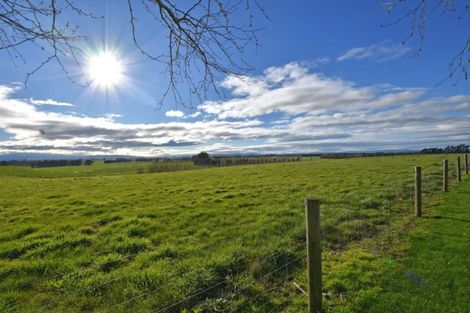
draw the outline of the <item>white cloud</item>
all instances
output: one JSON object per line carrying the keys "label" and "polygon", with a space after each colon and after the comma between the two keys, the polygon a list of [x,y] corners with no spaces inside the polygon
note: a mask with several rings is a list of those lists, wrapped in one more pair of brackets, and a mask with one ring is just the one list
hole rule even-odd
{"label": "white cloud", "polygon": [[409,52],[412,49],[402,44],[392,44],[386,41],[368,46],[362,47],[356,47],[349,50],[337,58],[338,63],[339,62],[347,60],[355,60],[372,59],[378,62],[385,62],[402,56]]}
{"label": "white cloud", "polygon": [[364,108],[381,107],[415,99],[423,94],[422,89],[402,89],[391,92],[373,86],[363,87],[357,86],[353,83],[337,78],[331,78],[308,72],[308,68],[299,63],[290,63],[284,66],[275,68],[269,68],[260,76],[245,78],[228,77],[222,85],[231,90],[235,97],[226,101],[207,101],[199,106],[199,109],[209,114],[216,115],[220,118],[249,118],[279,112],[293,116],[305,113],[319,113],[330,110],[344,110],[355,111]]}
{"label": "white cloud", "polygon": [[116,115],[109,115],[97,118],[74,114],[39,111],[35,106],[24,100],[13,98],[11,92],[3,92],[0,98],[0,128],[12,136],[12,140],[0,141],[0,153],[11,153],[22,152],[26,153],[97,154],[112,154],[153,155],[162,151],[176,153],[183,153],[212,140],[230,140],[244,138],[250,138],[254,139],[268,136],[268,130],[259,127],[264,123],[257,120],[247,120],[230,122],[213,120],[189,122],[170,122],[154,124],[124,124],[115,121]]}
{"label": "white cloud", "polygon": [[184,117],[184,113],[181,111],[175,110],[172,110],[165,112],[165,116],[169,117],[173,117],[180,118]]}
{"label": "white cloud", "polygon": [[109,113],[105,115],[105,118],[110,120],[113,121],[123,116],[124,115],[112,113]]}
{"label": "white cloud", "polygon": [[[421,88],[402,88],[385,84],[370,86],[359,86],[352,82],[311,73],[304,63],[289,63],[284,66],[267,68],[262,75],[244,77],[242,81],[230,76],[223,82],[224,86],[234,92],[232,98],[224,101],[208,101],[200,105],[199,111],[186,115],[179,111],[167,111],[173,117],[181,117],[185,120],[147,124],[128,124],[117,121],[118,115],[109,114],[104,117],[92,117],[70,113],[59,113],[42,110],[28,101],[14,98],[15,87],[0,86],[0,129],[8,133],[12,139],[0,141],[0,153],[48,153],[109,155],[113,154],[151,156],[166,154],[191,154],[202,150],[214,153],[295,153],[345,151],[365,151],[387,149],[418,148],[428,146],[439,146],[470,141],[470,95],[455,95],[447,97],[431,97],[428,90]],[[201,115],[202,119],[190,120]]]}
{"label": "white cloud", "polygon": [[0,98],[6,98],[10,96],[10,95],[14,93],[21,88],[15,85],[14,86],[10,86],[0,85]]}
{"label": "white cloud", "polygon": [[42,100],[29,98],[29,102],[35,105],[43,105],[58,106],[73,107],[73,104],[65,102],[61,102],[54,100],[50,99]]}

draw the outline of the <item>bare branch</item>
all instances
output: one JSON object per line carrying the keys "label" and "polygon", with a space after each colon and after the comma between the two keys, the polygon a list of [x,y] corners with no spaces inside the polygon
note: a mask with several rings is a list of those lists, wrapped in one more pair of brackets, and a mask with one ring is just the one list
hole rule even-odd
{"label": "bare branch", "polygon": [[[83,40],[83,36],[76,35],[77,26],[66,23],[59,26],[58,17],[63,13],[63,9],[58,3],[59,0],[54,0],[37,2],[14,0],[0,0],[0,50],[5,51],[14,58],[19,58],[26,62],[23,53],[20,49],[23,45],[30,44],[41,51],[45,54],[44,59],[31,71],[26,74],[25,83],[26,86],[31,76],[51,62],[55,62],[72,82],[76,83],[69,73],[64,64],[66,59],[70,59],[80,67],[80,63],[76,53],[82,51],[77,43]],[[70,0],[64,0],[68,7],[78,14],[88,17],[94,16],[74,6]]]}
{"label": "bare branch", "polygon": [[[376,0],[379,8],[391,15],[399,9],[403,8],[405,13],[403,13],[389,23],[383,24],[382,27],[387,27],[396,25],[402,23],[410,23],[410,31],[402,43],[406,43],[416,37],[419,44],[415,55],[419,55],[422,51],[423,45],[426,35],[426,29],[431,17],[438,11],[443,15],[460,20],[467,18],[470,10],[470,5],[469,1],[458,2],[458,7],[455,0],[437,0],[433,1],[427,0],[396,0],[390,1],[380,0]],[[470,33],[463,41],[462,47],[449,63],[448,75],[436,85],[440,85],[449,80],[454,80],[454,84],[462,78],[468,80],[468,68],[470,64]]]}
{"label": "bare branch", "polygon": [[[267,14],[256,0],[194,0],[190,1],[158,0],[127,0],[131,36],[135,46],[146,58],[165,64],[168,80],[168,85],[162,97],[160,105],[171,95],[176,104],[192,107],[193,98],[201,101],[207,97],[209,90],[220,94],[217,78],[221,75],[242,75],[251,69],[242,57],[249,45],[258,46],[256,33],[259,29],[253,25],[258,13],[263,18],[268,19]],[[30,0],[0,0],[0,50],[4,50],[14,59],[23,59],[22,46],[30,44],[44,53],[44,59],[31,71],[27,73],[25,83],[36,73],[48,64],[55,63],[72,82],[76,83],[66,66],[70,60],[81,69],[81,42],[85,37],[77,34],[78,26],[70,22],[72,15],[93,19],[102,18],[84,10],[72,0],[51,0],[34,2]],[[136,16],[136,12],[144,12],[143,20],[152,18],[158,27],[163,27],[167,33],[167,53],[156,53],[148,50],[139,42],[139,25],[140,17]],[[188,91],[188,96],[183,98],[182,91]],[[64,23],[63,18],[70,20]]]}

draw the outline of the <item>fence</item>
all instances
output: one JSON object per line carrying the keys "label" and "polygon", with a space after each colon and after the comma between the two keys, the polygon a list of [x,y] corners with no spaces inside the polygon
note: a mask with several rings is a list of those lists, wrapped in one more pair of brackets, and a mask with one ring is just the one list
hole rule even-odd
{"label": "fence", "polygon": [[[241,312],[253,310],[250,306],[255,305],[257,312],[279,312],[283,305],[274,304],[269,298],[270,294],[277,292],[283,288],[290,288],[305,296],[309,313],[315,313],[322,312],[322,303],[324,298],[322,282],[322,241],[330,241],[335,246],[334,237],[341,236],[334,227],[322,227],[320,220],[320,199],[305,199],[306,238],[295,245],[290,247],[288,251],[280,251],[249,262],[257,265],[260,270],[254,275],[247,275],[245,266],[233,266],[228,270],[222,269],[215,279],[210,279],[177,299],[171,298],[160,306],[150,311],[141,311],[151,313],[174,312],[180,312],[196,304],[205,303],[207,312],[216,311],[221,307],[225,308],[221,312]],[[427,213],[425,208],[431,204],[431,190],[435,190],[435,183],[430,183],[432,176],[426,176],[426,170],[420,167],[415,167],[414,178],[414,192],[411,197],[414,203],[415,215],[421,217]],[[133,309],[133,305],[140,301],[144,301],[161,292],[166,287],[165,283],[181,276],[195,275],[195,272],[183,273],[177,271],[161,275],[162,283],[154,286],[149,286],[146,291],[126,298],[110,307],[111,311],[119,312]],[[359,242],[364,238],[373,238],[377,232],[365,223],[355,234],[349,234]],[[125,279],[121,276],[102,281],[82,291],[86,294],[102,290],[108,285]],[[388,226],[393,216],[391,209],[385,216],[371,215],[360,216],[362,220],[370,219],[380,225]],[[450,185],[449,174],[449,160],[444,160],[442,164],[442,191],[448,191]],[[307,266],[307,280],[305,284],[299,283],[293,280],[306,260]],[[461,160],[458,156],[455,161],[455,183],[461,182],[462,170]],[[112,261],[116,262],[135,258],[137,254],[131,253]],[[65,272],[45,277],[49,280],[53,280],[69,274]],[[468,175],[468,156],[464,155],[463,169]],[[269,286],[255,293],[251,291],[268,282]],[[15,290],[37,282],[28,282],[16,285]],[[208,300],[224,298],[225,302],[210,301]],[[390,195],[401,187],[393,186]],[[7,290],[0,288],[0,293]],[[367,206],[374,206],[372,202]],[[410,194],[405,193],[405,198]],[[410,178],[412,173],[410,168]]]}
{"label": "fence", "polygon": [[[321,245],[320,240],[321,236],[320,225],[320,200],[316,199],[307,199],[305,202],[306,217],[307,255],[308,290],[306,294],[308,298],[308,313],[322,313],[322,286]],[[414,203],[416,217],[422,217],[422,168],[416,165],[415,170],[415,180]],[[447,193],[449,184],[448,177],[449,168],[447,159],[443,161],[443,172],[442,177],[443,191]],[[460,155],[456,159],[456,171],[457,183],[461,183],[462,178],[461,174],[462,170]],[[469,167],[468,160],[468,154],[464,155],[464,169],[467,176]]]}

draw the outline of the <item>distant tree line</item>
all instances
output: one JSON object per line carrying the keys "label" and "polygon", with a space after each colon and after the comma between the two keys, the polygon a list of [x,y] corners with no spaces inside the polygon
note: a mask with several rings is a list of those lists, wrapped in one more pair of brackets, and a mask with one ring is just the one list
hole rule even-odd
{"label": "distant tree line", "polygon": [[156,162],[160,159],[156,158],[135,158],[135,162]]}
{"label": "distant tree line", "polygon": [[[142,157],[140,158],[122,158],[108,159],[104,159],[103,163],[120,163],[139,162],[174,162],[175,160],[176,159],[164,158],[156,158],[146,157]],[[188,160],[188,158],[178,158],[177,160],[181,161]]]}
{"label": "distant tree line", "polygon": [[5,161],[1,161],[0,164],[2,166],[12,165],[15,166],[29,166],[31,165],[31,161],[25,160],[7,160],[9,161],[3,160]]}
{"label": "distant tree line", "polygon": [[406,153],[391,153],[377,152],[373,152],[371,153],[332,153],[324,154],[320,155],[320,158],[331,159],[335,159],[354,158],[367,157],[380,156],[384,156],[402,154],[409,154],[408,152]]}
{"label": "distant tree line", "polygon": [[105,158],[104,163],[108,164],[106,163],[121,163],[132,162],[135,160],[128,158],[118,158],[114,159],[106,159]]}
{"label": "distant tree line", "polygon": [[0,166],[9,166],[7,165],[16,166],[29,166],[33,168],[52,167],[67,166],[71,166],[92,165],[94,161],[92,159],[88,159],[84,160],[78,159],[70,160],[62,159],[60,160],[40,160],[36,161],[22,160],[0,161]]}
{"label": "distant tree line", "polygon": [[460,144],[462,145],[452,146],[448,146],[444,148],[426,148],[421,150],[420,153],[423,154],[438,154],[445,153],[443,154],[452,153],[467,153],[469,152],[469,148],[470,146],[465,144]]}
{"label": "distant tree line", "polygon": [[33,168],[56,167],[65,166],[73,166],[92,165],[94,161],[89,159],[85,160],[77,159],[75,160],[44,160],[31,162],[30,166]]}
{"label": "distant tree line", "polygon": [[[155,163],[165,163],[161,166],[156,164],[148,172],[156,172],[189,168],[187,164],[193,163],[194,166],[230,166],[252,164],[295,162],[302,160],[300,156],[305,157],[316,157],[334,159],[380,156],[411,154],[419,153],[424,154],[455,153],[470,153],[470,145],[463,144],[455,146],[451,145],[444,148],[425,148],[418,152],[381,152],[359,153],[339,153],[317,154],[287,155],[273,155],[241,156],[211,156],[206,152],[202,152],[190,157],[182,157],[177,159],[153,157],[155,158],[126,158],[104,159],[104,163],[152,162]],[[90,159],[83,160],[79,159],[73,160],[63,160],[42,160],[38,161],[20,160],[0,161],[0,166],[14,165],[15,166],[29,166],[33,168],[47,167],[70,166],[92,165],[94,161]],[[169,165],[166,167],[161,167],[165,164]],[[139,171],[144,172],[144,168]]]}
{"label": "distant tree line", "polygon": [[295,162],[301,160],[299,156],[275,156],[270,157],[264,156],[242,157],[221,157],[219,156],[215,157],[211,157],[207,152],[202,152],[192,157],[193,164],[196,166],[232,166],[236,165],[257,164],[270,163],[291,162]]}

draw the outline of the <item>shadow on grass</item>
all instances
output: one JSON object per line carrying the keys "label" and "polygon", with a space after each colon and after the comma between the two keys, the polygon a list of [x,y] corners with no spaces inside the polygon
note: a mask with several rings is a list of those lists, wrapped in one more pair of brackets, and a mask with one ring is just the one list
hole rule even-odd
{"label": "shadow on grass", "polygon": [[437,219],[439,220],[444,219],[448,220],[457,221],[463,222],[470,223],[470,219],[464,219],[452,217],[444,216],[433,216],[431,217],[426,217],[424,218],[431,219]]}

